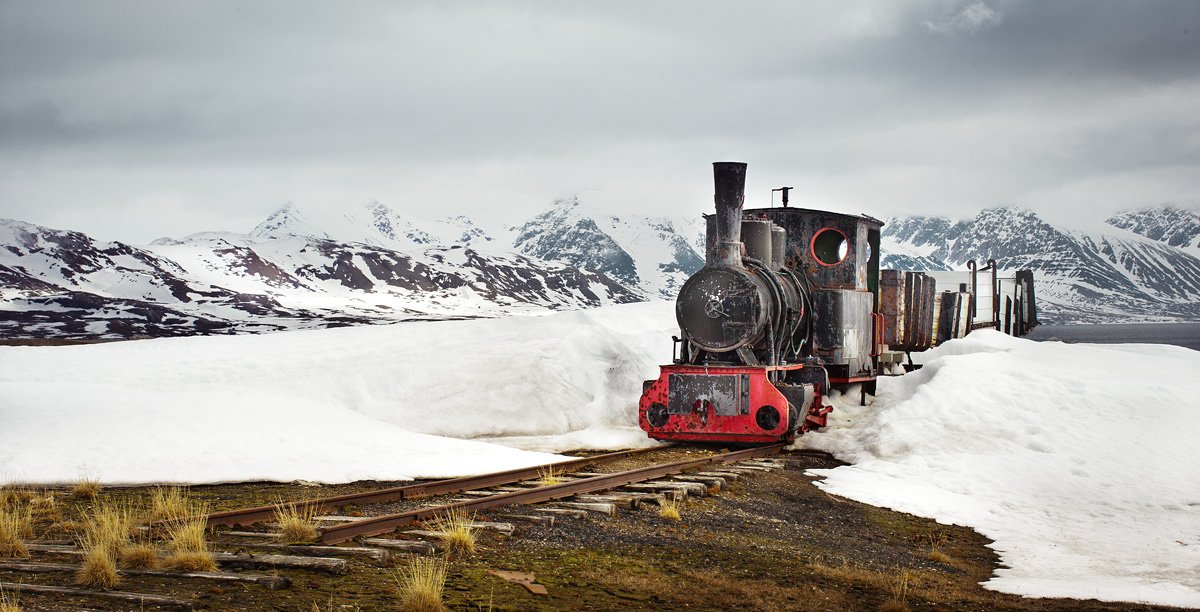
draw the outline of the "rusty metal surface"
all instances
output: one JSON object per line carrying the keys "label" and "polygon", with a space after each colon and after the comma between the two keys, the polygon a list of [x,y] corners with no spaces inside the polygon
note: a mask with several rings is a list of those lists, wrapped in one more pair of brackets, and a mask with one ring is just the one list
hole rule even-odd
{"label": "rusty metal surface", "polygon": [[740,162],[713,162],[714,178],[714,197],[716,212],[714,219],[716,230],[714,245],[716,251],[716,261],[733,266],[741,265],[741,225],[747,164]]}
{"label": "rusty metal surface", "polygon": [[668,414],[687,414],[692,412],[698,402],[708,404],[702,408],[710,407],[716,416],[731,416],[750,414],[750,376],[745,374],[721,376],[686,374],[669,374]]}
{"label": "rusty metal surface", "polygon": [[862,373],[872,369],[874,329],[872,318],[874,295],[865,291],[843,290],[816,290],[813,297],[814,353],[824,361],[832,376],[841,377]]}
{"label": "rusty metal surface", "polygon": [[770,313],[771,298],[765,285],[755,274],[743,268],[720,265],[705,267],[690,277],[680,290],[676,303],[677,322],[685,335],[702,349],[709,351],[731,351],[753,343],[761,337]]}
{"label": "rusty metal surface", "polygon": [[751,258],[768,263],[772,260],[772,246],[773,236],[771,231],[774,224],[766,220],[752,220],[748,219],[742,221],[741,230],[742,242],[745,248],[745,257]]}
{"label": "rusty metal surface", "polygon": [[936,281],[923,273],[907,271],[882,270],[880,284],[880,312],[884,318],[884,343],[893,351],[918,351],[927,349],[932,345],[935,335],[936,288]]}
{"label": "rusty metal surface", "polygon": [[[468,490],[512,483],[539,477],[547,466],[538,466],[480,475],[434,481],[357,493],[295,502],[300,509],[315,508],[319,511],[331,510],[347,504],[359,505],[418,499]],[[207,516],[207,526],[226,525],[247,525],[257,522],[273,519],[280,505],[272,505],[213,513]],[[570,461],[552,464],[554,469],[566,471],[589,467],[656,450],[649,448],[614,452]]]}
{"label": "rusty metal surface", "polygon": [[519,491],[494,495],[457,503],[418,509],[402,513],[369,518],[324,528],[320,538],[321,544],[336,544],[358,537],[384,534],[415,521],[431,519],[455,511],[470,513],[511,505],[536,503],[567,498],[576,495],[595,492],[662,477],[715,464],[727,464],[775,454],[783,449],[782,443],[695,459],[658,465]]}
{"label": "rusty metal surface", "polygon": [[[829,288],[869,290],[869,269],[872,258],[869,236],[871,230],[878,230],[882,225],[881,221],[868,217],[797,208],[746,209],[745,217],[769,219],[787,232],[787,242],[784,255],[784,265],[805,274],[816,288]],[[814,257],[812,251],[812,241],[816,234],[826,228],[835,229],[847,238],[847,252],[844,260],[834,265],[824,265]]]}
{"label": "rusty metal surface", "polygon": [[884,332],[883,343],[891,347],[896,347],[904,343],[907,332],[907,319],[904,315],[907,305],[907,296],[904,273],[897,270],[881,270],[879,309],[884,318]]}

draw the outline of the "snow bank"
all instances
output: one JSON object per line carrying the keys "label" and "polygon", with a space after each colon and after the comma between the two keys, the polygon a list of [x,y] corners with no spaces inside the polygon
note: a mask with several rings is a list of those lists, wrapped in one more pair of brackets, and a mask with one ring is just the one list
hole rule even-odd
{"label": "snow bank", "polygon": [[669,359],[673,317],[670,303],[648,303],[534,317],[445,322],[421,322],[249,336],[196,337],[64,347],[0,347],[0,481],[65,482],[87,475],[112,483],[277,480],[341,481],[463,475],[544,463],[555,457],[464,438],[492,438],[549,452],[588,447],[610,448],[651,444],[636,426],[636,403],[643,379],[655,376],[659,360]]}
{"label": "snow bank", "polygon": [[927,353],[924,368],[900,378],[881,380],[876,405],[865,408],[841,401],[826,432],[802,436],[800,446],[828,451],[855,465],[820,471],[822,489],[869,503],[975,528],[992,540],[1005,565],[986,587],[1027,596],[1088,598],[1200,607],[1200,393],[1200,352],[1170,346],[1039,343],[1011,338],[992,331],[978,331]]}

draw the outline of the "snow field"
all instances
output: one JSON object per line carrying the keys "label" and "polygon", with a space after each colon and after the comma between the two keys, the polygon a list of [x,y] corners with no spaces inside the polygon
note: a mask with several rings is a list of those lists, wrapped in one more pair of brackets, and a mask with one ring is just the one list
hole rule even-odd
{"label": "snow field", "polygon": [[829,429],[800,438],[800,446],[825,450],[854,465],[819,472],[822,489],[866,502],[974,528],[992,540],[1005,565],[986,587],[1027,596],[1088,598],[1200,607],[1200,448],[1194,437],[1200,429],[1200,352],[1170,346],[1037,343],[982,330],[922,355],[925,368],[899,378],[881,380],[875,406],[858,407],[853,394],[838,400]]}
{"label": "snow field", "polygon": [[0,482],[70,482],[86,475],[111,483],[303,480],[330,482],[455,476],[546,463],[556,457],[463,438],[504,437],[549,451],[596,446],[606,448],[652,444],[636,426],[636,402],[645,373],[655,373],[658,357],[648,346],[669,352],[670,304],[653,303],[546,316],[346,328],[252,336],[190,337],[65,347],[0,347]]}

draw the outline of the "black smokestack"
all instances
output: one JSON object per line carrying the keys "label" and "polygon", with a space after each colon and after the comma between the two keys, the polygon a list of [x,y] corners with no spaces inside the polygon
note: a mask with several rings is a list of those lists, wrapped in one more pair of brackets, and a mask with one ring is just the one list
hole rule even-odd
{"label": "black smokestack", "polygon": [[741,223],[747,164],[740,162],[714,162],[715,203],[716,209],[716,263],[736,266],[741,264]]}

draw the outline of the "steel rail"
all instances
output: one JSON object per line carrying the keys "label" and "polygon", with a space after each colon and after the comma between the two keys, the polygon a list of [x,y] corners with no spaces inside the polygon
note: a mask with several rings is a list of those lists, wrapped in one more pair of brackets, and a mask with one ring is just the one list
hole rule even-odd
{"label": "steel rail", "polygon": [[473,512],[510,505],[544,502],[608,489],[662,477],[717,463],[726,464],[775,454],[782,450],[784,443],[714,455],[707,457],[645,467],[618,473],[607,474],[521,491],[505,493],[439,506],[421,508],[401,513],[367,518],[324,528],[320,532],[321,544],[336,544],[358,537],[384,534],[415,521],[426,520],[452,512]]}
{"label": "steel rail", "polygon": [[[597,465],[664,448],[664,446],[614,452],[563,462],[480,475],[447,479],[357,493],[294,502],[299,509],[315,508],[317,512],[332,510],[344,505],[359,505],[416,499],[508,484],[539,477],[549,469],[568,471]],[[208,527],[222,525],[246,525],[272,519],[281,507],[291,505],[285,503],[212,513],[207,516]]]}

